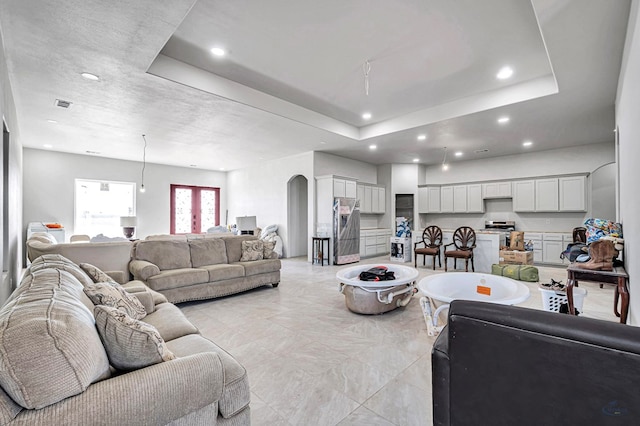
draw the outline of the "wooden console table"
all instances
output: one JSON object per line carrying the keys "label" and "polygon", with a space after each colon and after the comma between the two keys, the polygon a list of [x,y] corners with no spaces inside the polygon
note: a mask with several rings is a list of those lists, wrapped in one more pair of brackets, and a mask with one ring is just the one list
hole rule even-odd
{"label": "wooden console table", "polygon": [[[567,268],[568,278],[566,291],[570,313],[575,314],[573,299],[573,287],[578,285],[578,281],[585,281],[615,285],[614,302],[614,314],[620,318],[620,323],[626,323],[629,307],[628,276],[623,266],[614,267],[612,271],[591,270],[583,269],[573,263]],[[618,313],[618,305],[621,298],[621,308]]]}

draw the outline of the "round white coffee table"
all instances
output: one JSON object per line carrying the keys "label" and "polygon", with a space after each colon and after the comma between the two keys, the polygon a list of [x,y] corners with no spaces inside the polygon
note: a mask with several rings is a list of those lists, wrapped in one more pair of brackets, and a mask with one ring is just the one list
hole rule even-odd
{"label": "round white coffee table", "polygon": [[[438,325],[438,316],[440,312],[448,308],[451,301],[458,299],[478,301],[509,305],[521,303],[528,299],[530,295],[530,289],[522,283],[509,278],[490,274],[459,272],[448,272],[427,276],[418,283],[419,290],[427,297],[422,297],[420,301],[427,325],[429,335],[434,336],[441,331],[444,325]],[[435,306],[434,300],[445,303],[435,310],[431,308]]]}
{"label": "round white coffee table", "polygon": [[[368,264],[366,265],[358,265],[342,269],[337,272],[336,277],[339,283],[339,289],[345,296],[345,302],[348,309],[353,312],[364,314],[378,314],[390,311],[398,307],[407,305],[415,291],[415,282],[420,273],[414,268],[402,265],[388,264]],[[359,279],[360,273],[376,266],[383,266],[394,272],[395,279],[386,281],[363,281]]]}

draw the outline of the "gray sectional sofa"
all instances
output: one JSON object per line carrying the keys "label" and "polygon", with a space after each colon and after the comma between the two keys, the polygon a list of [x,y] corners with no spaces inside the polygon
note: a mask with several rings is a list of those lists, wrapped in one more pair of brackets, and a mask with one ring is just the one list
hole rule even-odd
{"label": "gray sectional sofa", "polygon": [[[142,368],[116,370],[113,366],[113,352],[96,320],[103,308],[95,306],[85,293],[85,289],[94,285],[92,279],[77,265],[62,256],[49,254],[36,259],[27,270],[21,283],[0,311],[0,424],[22,425],[87,424],[114,425],[250,425],[250,393],[246,370],[230,355],[210,340],[204,338],[175,305],[168,303],[165,297],[137,282],[126,284],[124,288],[145,306],[139,323],[154,326],[171,355]],[[125,337],[124,353],[132,346]]]}
{"label": "gray sectional sofa", "polygon": [[249,235],[220,235],[212,234],[202,238],[191,239],[183,238],[155,238],[138,241],[134,244],[131,261],[129,267],[134,279],[144,282],[148,287],[165,295],[170,302],[175,303],[220,297],[267,285],[277,286],[280,281],[281,263],[276,254],[272,254],[266,259],[242,261],[244,241],[258,241],[257,237]]}

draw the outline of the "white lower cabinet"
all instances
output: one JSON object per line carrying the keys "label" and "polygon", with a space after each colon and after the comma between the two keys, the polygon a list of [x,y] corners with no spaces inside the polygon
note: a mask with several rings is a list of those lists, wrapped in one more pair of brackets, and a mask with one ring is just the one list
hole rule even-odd
{"label": "white lower cabinet", "polygon": [[539,263],[553,265],[562,265],[569,262],[560,258],[560,255],[564,250],[569,242],[571,242],[572,238],[571,234],[559,233],[560,232],[544,233],[534,233],[524,232],[525,243],[530,241],[533,243],[534,263]]}
{"label": "white lower cabinet", "polygon": [[360,254],[361,258],[366,257],[370,257],[383,255],[389,252],[389,239],[391,235],[391,231],[387,229],[363,229],[360,233]]}
{"label": "white lower cabinet", "polygon": [[525,232],[524,237],[525,243],[531,242],[533,245],[533,255],[534,263],[543,263],[543,248],[542,233],[531,233]]}

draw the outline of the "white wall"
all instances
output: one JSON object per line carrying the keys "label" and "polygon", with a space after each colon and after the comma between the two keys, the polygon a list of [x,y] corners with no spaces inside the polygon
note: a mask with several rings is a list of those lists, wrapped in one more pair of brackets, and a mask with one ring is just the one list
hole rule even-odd
{"label": "white wall", "polygon": [[314,176],[335,175],[354,178],[361,182],[374,184],[378,183],[377,178],[377,168],[375,165],[334,155],[321,152],[314,152]]}
{"label": "white wall", "polygon": [[636,326],[640,324],[640,265],[638,253],[640,253],[640,242],[638,238],[640,234],[640,200],[638,188],[640,181],[640,170],[638,161],[640,157],[640,122],[637,117],[640,110],[640,10],[639,1],[633,0],[631,7],[630,16],[616,103],[616,120],[619,131],[619,183],[620,219],[622,223],[625,240],[624,256],[626,269],[629,275],[630,294],[630,323]]}
{"label": "white wall", "polygon": [[[9,145],[6,150],[8,154],[4,162],[7,167],[1,166],[2,173],[0,174],[6,181],[8,187],[0,189],[0,195],[3,201],[3,208],[0,212],[2,219],[0,223],[0,264],[2,264],[2,278],[0,284],[0,305],[2,305],[19,282],[22,269],[22,202],[23,198],[22,189],[22,144],[20,140],[18,121],[3,48],[2,32],[0,29],[0,121],[5,120],[10,134]],[[3,242],[6,238],[8,251],[4,252]],[[3,229],[2,223],[6,224],[6,234]],[[2,213],[6,206],[6,216]],[[3,261],[6,254],[6,263]],[[0,155],[1,160],[4,155]]]}
{"label": "white wall", "polygon": [[[315,230],[314,223],[315,199],[315,183],[313,169],[313,152],[283,158],[262,163],[261,165],[239,170],[228,172],[227,184],[230,189],[227,199],[230,221],[237,216],[256,215],[258,226],[262,228],[272,224],[278,224],[278,233],[284,243],[284,255],[287,256],[288,239],[287,218],[288,211],[287,200],[287,192],[288,182],[297,175],[305,176],[308,182],[308,231],[309,235],[307,239],[309,248],[311,244],[310,237]],[[309,249],[309,261],[312,251]]]}
{"label": "white wall", "polygon": [[[142,164],[140,162],[116,160],[93,156],[79,155],[32,149],[24,149],[24,203],[23,220],[25,224],[35,221],[55,221],[64,225],[67,241],[74,232],[74,186],[75,178],[132,182],[140,185]],[[174,184],[219,187],[221,195],[220,210],[222,225],[225,218],[227,185],[226,173],[220,172],[152,164],[147,164],[145,172],[145,193],[136,192],[136,214],[138,218],[136,237],[141,238],[154,234],[168,234],[170,227],[170,185]]]}
{"label": "white wall", "polygon": [[427,167],[425,173],[425,180],[419,184],[445,184],[492,180],[513,179],[553,175],[591,172],[603,165],[615,161],[614,136],[612,131],[611,142],[559,149],[468,161],[452,162],[448,171],[443,172],[440,165]]}

